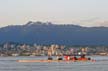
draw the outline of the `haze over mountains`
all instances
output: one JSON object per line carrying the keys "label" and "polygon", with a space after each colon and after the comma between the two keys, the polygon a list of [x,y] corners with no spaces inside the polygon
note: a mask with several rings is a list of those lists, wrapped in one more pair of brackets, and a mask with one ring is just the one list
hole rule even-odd
{"label": "haze over mountains", "polygon": [[0,28],[0,43],[6,42],[10,42],[11,40],[11,42],[26,43],[32,44],[34,43],[42,45],[58,44],[61,45],[108,45],[108,27],[84,27],[76,25],[57,25],[50,23],[35,22],[29,21],[27,24],[23,25],[5,26],[7,27]]}

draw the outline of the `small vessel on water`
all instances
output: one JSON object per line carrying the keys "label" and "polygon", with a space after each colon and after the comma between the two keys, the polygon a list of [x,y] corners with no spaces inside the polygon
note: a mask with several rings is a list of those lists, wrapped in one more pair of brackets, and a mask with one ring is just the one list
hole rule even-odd
{"label": "small vessel on water", "polygon": [[57,60],[56,58],[55,60],[50,56],[49,55],[47,60],[17,60],[17,62],[26,62],[24,63],[29,62],[94,62],[96,61],[90,58],[86,58],[85,55],[82,55],[82,56],[78,58],[76,56],[70,57],[72,56],[64,56],[65,59],[61,58],[61,56],[57,56]]}
{"label": "small vessel on water", "polygon": [[96,62],[93,60],[73,60],[75,61],[70,60],[66,61],[67,60],[17,60],[17,62],[26,62],[24,63],[33,62]]}

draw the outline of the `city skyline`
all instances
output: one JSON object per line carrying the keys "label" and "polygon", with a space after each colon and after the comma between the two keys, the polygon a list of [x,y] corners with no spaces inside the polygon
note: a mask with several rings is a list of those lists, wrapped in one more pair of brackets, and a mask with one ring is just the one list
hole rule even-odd
{"label": "city skyline", "polygon": [[108,1],[106,0],[0,0],[0,27],[3,27],[9,25],[20,25],[25,24],[29,21],[39,21],[46,22],[48,21],[57,24],[72,24],[86,26],[108,26],[108,20],[107,22],[108,17],[107,15],[108,9],[107,11]]}

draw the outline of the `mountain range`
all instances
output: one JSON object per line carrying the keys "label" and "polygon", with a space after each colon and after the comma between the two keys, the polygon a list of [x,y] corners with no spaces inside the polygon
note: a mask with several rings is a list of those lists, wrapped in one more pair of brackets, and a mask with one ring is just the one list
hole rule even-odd
{"label": "mountain range", "polygon": [[66,24],[62,25],[53,24],[49,22],[45,23],[41,22],[35,22],[29,21],[27,24],[23,25],[12,25],[0,28],[0,43],[9,42],[27,43],[31,44],[35,43],[41,45],[60,44],[58,45],[108,45],[108,27],[84,27],[77,25],[68,25],[70,24],[64,25]]}

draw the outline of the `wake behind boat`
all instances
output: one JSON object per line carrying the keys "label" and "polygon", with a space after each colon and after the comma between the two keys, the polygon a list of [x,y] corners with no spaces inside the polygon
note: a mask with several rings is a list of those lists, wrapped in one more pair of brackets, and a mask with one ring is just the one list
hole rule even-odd
{"label": "wake behind boat", "polygon": [[64,62],[64,60],[17,60],[17,62]]}

